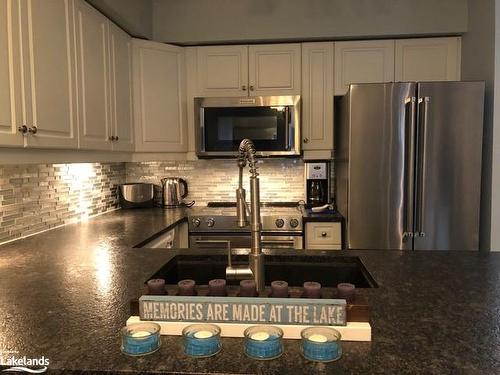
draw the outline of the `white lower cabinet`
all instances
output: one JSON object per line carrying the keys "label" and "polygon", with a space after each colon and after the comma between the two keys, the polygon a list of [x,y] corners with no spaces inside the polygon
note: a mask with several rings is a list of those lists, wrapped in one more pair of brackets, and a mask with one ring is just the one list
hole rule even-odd
{"label": "white lower cabinet", "polygon": [[133,39],[133,74],[136,151],[151,152],[187,152],[186,108],[185,77],[185,57],[183,48],[160,43]]}
{"label": "white lower cabinet", "polygon": [[342,226],[340,222],[307,222],[305,225],[305,248],[313,250],[342,250]]}

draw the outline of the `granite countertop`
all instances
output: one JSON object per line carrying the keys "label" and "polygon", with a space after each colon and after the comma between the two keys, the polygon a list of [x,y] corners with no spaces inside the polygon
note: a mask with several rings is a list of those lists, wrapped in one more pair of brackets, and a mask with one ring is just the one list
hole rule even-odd
{"label": "granite countertop", "polygon": [[[138,358],[127,357],[120,352],[120,331],[129,316],[129,301],[140,294],[143,282],[174,255],[185,250],[137,249],[134,245],[186,218],[185,210],[142,209],[107,213],[82,224],[74,224],[5,245],[0,246],[0,351],[16,351],[16,356],[37,358],[43,355],[50,360],[49,371],[53,373],[232,373],[241,374],[358,373],[487,374],[500,373],[500,254],[461,252],[339,251],[334,254],[359,256],[380,287],[362,290],[372,307],[372,342],[343,342],[344,355],[340,360],[329,364],[316,364],[303,359],[300,354],[298,341],[285,339],[285,354],[274,361],[260,362],[246,358],[242,350],[243,339],[222,338],[223,351],[216,356],[205,359],[190,359],[183,354],[179,337],[162,337],[162,347],[154,354]],[[327,253],[318,251],[304,251],[309,254],[322,255]]]}

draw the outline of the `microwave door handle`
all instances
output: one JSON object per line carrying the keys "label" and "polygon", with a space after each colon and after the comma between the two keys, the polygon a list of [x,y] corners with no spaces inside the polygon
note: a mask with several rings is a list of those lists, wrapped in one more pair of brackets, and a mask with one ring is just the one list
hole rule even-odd
{"label": "microwave door handle", "polygon": [[290,150],[289,129],[290,127],[290,110],[289,106],[286,106],[285,109],[285,150],[288,151]]}

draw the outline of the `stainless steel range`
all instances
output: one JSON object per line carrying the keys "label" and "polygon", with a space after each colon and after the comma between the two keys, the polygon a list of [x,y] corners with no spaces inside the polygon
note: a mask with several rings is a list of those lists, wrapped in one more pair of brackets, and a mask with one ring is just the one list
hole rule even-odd
{"label": "stainless steel range", "polygon": [[[193,209],[189,219],[189,242],[190,248],[205,249],[223,248],[229,240],[232,249],[249,249],[251,245],[250,227],[240,228],[237,221],[235,202],[210,202],[206,207]],[[262,247],[270,249],[303,249],[303,225],[301,208],[297,202],[274,202],[272,203],[262,203],[260,212],[262,221]]]}

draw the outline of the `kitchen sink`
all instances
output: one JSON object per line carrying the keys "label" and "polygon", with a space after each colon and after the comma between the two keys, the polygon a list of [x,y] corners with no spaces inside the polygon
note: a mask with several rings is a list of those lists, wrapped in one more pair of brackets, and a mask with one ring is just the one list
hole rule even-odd
{"label": "kitchen sink", "polygon": [[[286,280],[290,287],[301,287],[305,281],[315,281],[321,283],[323,287],[336,287],[337,283],[345,282],[352,283],[358,288],[371,288],[378,287],[376,282],[372,277],[359,258],[354,256],[336,256],[280,255],[265,255],[265,279],[267,284],[275,280]],[[182,279],[194,279],[198,285],[206,285],[210,280],[218,278],[225,279],[225,272],[227,264],[227,255],[184,255],[180,254],[173,258],[154,274],[150,278],[161,278],[166,280],[166,284],[175,284]],[[233,265],[248,264],[248,255],[233,255]],[[239,280],[227,280],[228,285],[239,285]]]}

